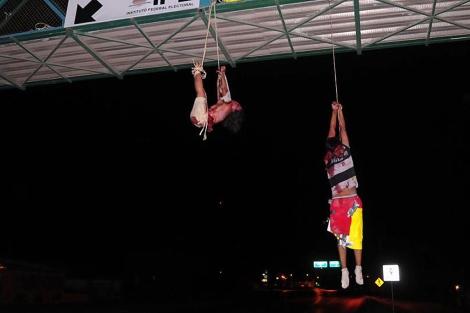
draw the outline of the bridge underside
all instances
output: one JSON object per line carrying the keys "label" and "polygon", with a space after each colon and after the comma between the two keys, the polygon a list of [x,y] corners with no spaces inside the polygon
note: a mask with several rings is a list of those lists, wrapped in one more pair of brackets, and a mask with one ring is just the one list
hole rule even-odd
{"label": "bridge underside", "polygon": [[[403,1],[371,0],[303,1],[294,0],[246,1],[242,2],[217,4],[217,30],[221,62],[236,66],[237,63],[282,58],[292,58],[330,52],[333,46],[339,51],[351,51],[359,54],[371,49],[470,39],[470,0],[464,1],[410,0]],[[198,9],[76,27],[67,29],[61,26],[35,30],[25,33],[7,34],[0,37],[0,88],[24,88],[28,86],[111,76],[121,78],[127,75],[155,71],[176,70],[190,67],[194,59],[201,59],[209,20],[208,7]],[[211,24],[205,64],[215,64],[217,60],[217,47],[215,37],[215,25]],[[63,19],[59,6],[56,14]]]}

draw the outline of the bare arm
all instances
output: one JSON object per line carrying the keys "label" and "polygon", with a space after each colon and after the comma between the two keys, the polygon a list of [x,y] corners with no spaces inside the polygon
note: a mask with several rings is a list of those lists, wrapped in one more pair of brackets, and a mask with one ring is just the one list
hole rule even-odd
{"label": "bare arm", "polygon": [[327,138],[335,137],[336,135],[336,129],[338,113],[338,107],[334,102],[332,105],[332,111],[330,120],[330,124],[328,136]]}
{"label": "bare arm", "polygon": [[226,70],[225,66],[221,66],[219,73],[218,80],[219,78],[219,98],[222,97],[223,97],[228,93],[227,80],[226,82],[225,70]]}
{"label": "bare arm", "polygon": [[346,127],[345,121],[342,109],[342,107],[339,103],[338,117],[339,125],[340,138],[341,136],[341,142],[345,145],[349,147],[349,140],[347,132]]}

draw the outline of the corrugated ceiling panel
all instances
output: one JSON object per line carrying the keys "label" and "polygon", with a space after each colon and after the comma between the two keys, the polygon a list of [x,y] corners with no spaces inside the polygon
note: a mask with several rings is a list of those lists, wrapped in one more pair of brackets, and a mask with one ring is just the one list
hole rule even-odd
{"label": "corrugated ceiling panel", "polygon": [[95,75],[96,73],[88,71],[78,70],[54,66],[50,66],[59,72],[63,75],[69,78],[85,76],[91,75]]}
{"label": "corrugated ceiling panel", "polygon": [[66,36],[60,36],[58,37],[54,37],[34,40],[26,41],[21,42],[21,43],[24,47],[30,51],[40,59],[43,60],[50,54],[61,41]]}
{"label": "corrugated ceiling panel", "polygon": [[3,80],[3,79],[0,78],[0,86],[11,86],[8,82]]}
{"label": "corrugated ceiling panel", "polygon": [[50,59],[50,63],[59,64],[67,66],[78,67],[106,73],[110,72],[102,65],[92,56],[72,38],[67,38],[66,42],[58,49]]}
{"label": "corrugated ceiling panel", "polygon": [[[278,8],[273,1],[272,6],[222,12],[222,5],[218,5],[217,26],[221,48],[219,55],[221,61],[252,59],[292,54],[291,43],[295,53],[325,51],[331,51],[333,41],[335,46],[354,50],[356,46],[356,21],[354,1],[322,0],[282,4]],[[173,69],[178,66],[191,66],[193,59],[202,59],[207,26],[202,17],[208,18],[207,13],[199,13],[195,10],[193,16],[138,25],[130,25],[109,29],[92,30],[87,33],[74,32],[68,34],[78,39],[69,38],[59,47],[48,61],[51,66],[66,77],[76,77],[104,73],[132,71],[158,68]],[[418,40],[424,43],[427,39],[429,26],[434,4],[434,0],[359,0],[362,48],[396,42],[401,43]],[[435,13],[437,17],[432,24],[431,39],[470,36],[470,2],[440,0],[435,3]],[[0,74],[16,82],[24,82],[40,65],[39,61],[15,43],[0,44]],[[44,60],[66,35],[62,35],[19,42],[40,60]],[[44,65],[29,81],[56,80],[62,78]],[[217,61],[217,46],[213,37],[209,34],[205,63]],[[292,30],[289,41],[286,35],[283,20],[288,30]],[[12,85],[4,79],[0,79],[0,85]],[[159,47],[159,51],[153,51],[152,44]],[[332,9],[328,9],[330,4],[337,5]]]}
{"label": "corrugated ceiling panel", "polygon": [[[31,79],[31,80],[38,81],[49,80],[62,79],[62,77],[49,68],[45,66],[43,66]],[[60,73],[60,70],[57,71]]]}

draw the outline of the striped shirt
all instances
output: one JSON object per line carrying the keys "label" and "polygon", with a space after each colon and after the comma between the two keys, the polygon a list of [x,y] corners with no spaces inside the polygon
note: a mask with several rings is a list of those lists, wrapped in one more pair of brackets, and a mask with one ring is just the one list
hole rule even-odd
{"label": "striped shirt", "polygon": [[353,162],[351,152],[349,147],[343,144],[339,144],[333,151],[328,151],[325,157],[325,161],[327,173],[331,188],[333,197],[342,192],[343,190],[355,187],[358,187],[358,184],[355,171]]}

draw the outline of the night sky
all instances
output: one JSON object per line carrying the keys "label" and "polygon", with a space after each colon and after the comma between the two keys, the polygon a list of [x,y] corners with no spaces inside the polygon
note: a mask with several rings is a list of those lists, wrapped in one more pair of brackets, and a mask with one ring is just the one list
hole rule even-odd
{"label": "night sky", "polygon": [[[314,259],[336,259],[335,239],[326,230],[329,188],[322,160],[332,101],[335,96],[331,54],[304,58],[238,64],[236,68],[227,68],[232,96],[246,108],[247,120],[241,133],[233,137],[220,127],[203,142],[188,117],[195,96],[190,70],[129,76],[121,80],[112,78],[34,87],[25,90],[0,90],[3,158],[0,242],[0,257],[62,266],[90,275],[119,275],[139,263],[139,268],[180,269],[196,274],[214,271],[255,272],[266,269],[300,271],[309,270]],[[417,279],[431,275],[445,279],[468,274],[463,267],[470,262],[463,254],[468,234],[467,180],[469,175],[468,139],[470,120],[470,46],[468,42],[367,51],[359,56],[352,52],[337,54],[339,94],[344,110],[360,187],[358,191],[364,202],[364,267],[374,268],[386,262],[398,262],[404,271]],[[210,103],[215,97],[215,70],[212,66],[205,83]]]}

